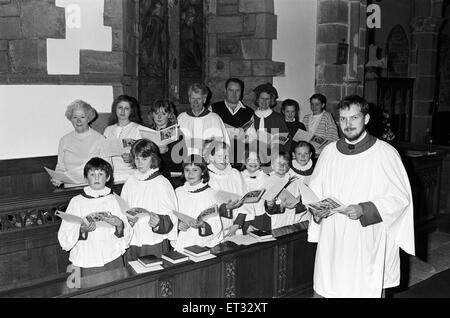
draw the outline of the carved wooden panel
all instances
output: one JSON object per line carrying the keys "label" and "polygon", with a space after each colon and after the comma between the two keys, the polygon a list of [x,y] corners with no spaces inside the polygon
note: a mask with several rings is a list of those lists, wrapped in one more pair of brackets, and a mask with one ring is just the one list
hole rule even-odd
{"label": "carved wooden panel", "polygon": [[280,296],[286,293],[286,288],[287,266],[287,245],[280,245],[278,248],[278,270],[277,277],[278,281],[277,286],[277,295]]}
{"label": "carved wooden panel", "polygon": [[174,297],[173,288],[173,283],[172,279],[166,279],[168,280],[163,280],[159,281],[160,293],[160,297],[165,298],[170,298]]}
{"label": "carved wooden panel", "polygon": [[224,267],[224,297],[227,298],[235,298],[236,296],[236,284],[235,280],[236,276],[236,259],[232,259],[223,263]]}

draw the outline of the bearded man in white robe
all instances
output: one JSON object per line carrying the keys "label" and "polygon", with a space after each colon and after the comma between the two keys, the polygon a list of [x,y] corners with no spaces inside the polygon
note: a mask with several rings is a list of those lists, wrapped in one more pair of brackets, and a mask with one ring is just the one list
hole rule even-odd
{"label": "bearded man in white robe", "polygon": [[398,152],[389,144],[370,135],[365,128],[370,119],[368,103],[361,97],[354,95],[344,98],[339,105],[339,122],[344,138],[330,144],[321,153],[309,185],[319,198],[334,197],[346,207],[342,210],[333,214],[328,210],[317,211],[312,214],[314,218],[308,230],[308,241],[318,243],[315,262],[314,277],[314,291],[319,295],[325,297],[381,297],[384,289],[400,285],[400,248],[409,254],[414,255],[413,203],[409,180]]}

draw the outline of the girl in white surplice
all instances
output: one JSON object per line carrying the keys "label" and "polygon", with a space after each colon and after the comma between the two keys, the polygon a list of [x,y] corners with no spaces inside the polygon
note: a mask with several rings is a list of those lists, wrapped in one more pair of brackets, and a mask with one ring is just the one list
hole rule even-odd
{"label": "girl in white surplice", "polygon": [[177,219],[172,212],[178,210],[177,202],[174,190],[169,181],[159,172],[161,161],[158,146],[150,140],[142,139],[134,143],[131,149],[132,163],[136,170],[127,180],[124,185],[121,194],[122,198],[127,202],[131,209],[142,211],[147,215],[131,221],[134,231],[126,257],[127,261],[134,260],[141,256],[152,254],[159,256],[169,251],[169,241],[176,240],[177,236]]}
{"label": "girl in white surplice", "polygon": [[[186,182],[183,186],[177,188],[175,192],[178,200],[179,212],[187,215],[195,219],[198,217],[201,212],[216,204],[216,192],[208,185],[209,175],[206,163],[202,157],[198,155],[190,155],[183,160],[183,171]],[[212,247],[219,243],[223,237],[222,228],[222,223],[219,215],[215,215],[197,225],[196,223],[188,224],[179,220],[178,227],[180,231],[175,246],[175,250],[182,251],[185,246],[195,245]]]}

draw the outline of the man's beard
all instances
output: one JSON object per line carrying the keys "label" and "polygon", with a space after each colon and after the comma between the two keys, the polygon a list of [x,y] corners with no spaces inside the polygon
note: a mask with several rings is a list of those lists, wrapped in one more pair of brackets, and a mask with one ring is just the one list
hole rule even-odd
{"label": "man's beard", "polygon": [[[360,132],[360,133],[357,134],[353,136],[349,136],[346,134],[347,130],[348,129],[344,129],[343,133],[344,133],[345,138],[349,141],[354,141],[358,140],[365,131],[364,127]],[[353,132],[353,129],[352,130]]]}

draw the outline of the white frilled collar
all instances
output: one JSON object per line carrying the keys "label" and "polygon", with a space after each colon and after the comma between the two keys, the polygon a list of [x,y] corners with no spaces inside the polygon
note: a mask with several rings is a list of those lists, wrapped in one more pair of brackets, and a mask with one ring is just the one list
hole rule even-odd
{"label": "white frilled collar", "polygon": [[102,197],[110,194],[111,193],[111,189],[108,187],[106,187],[100,190],[95,190],[88,186],[87,186],[83,188],[85,194],[90,197],[95,198]]}
{"label": "white frilled collar", "polygon": [[213,163],[211,163],[207,166],[208,170],[217,175],[226,175],[231,174],[232,170],[232,168],[230,164],[228,164],[224,170],[221,170],[216,167]]}
{"label": "white frilled collar", "polygon": [[149,179],[149,177],[155,173],[156,173],[160,170],[157,168],[153,169],[150,169],[144,173],[142,173],[137,170],[135,170],[134,175],[135,176],[137,180],[144,181],[148,179]]}
{"label": "white frilled collar", "polygon": [[302,166],[295,160],[292,161],[292,166],[296,169],[301,171],[305,171],[310,169],[312,166],[312,160],[309,160],[307,164],[304,166]]}
{"label": "white frilled collar", "polygon": [[192,186],[187,182],[185,182],[183,186],[183,187],[187,192],[194,193],[200,192],[204,190],[210,186],[206,183],[200,182],[199,184]]}
{"label": "white frilled collar", "polygon": [[263,177],[265,174],[266,176],[268,175],[261,170],[255,171],[257,172],[253,175],[249,175],[251,174],[247,171],[249,170],[245,170],[241,172],[244,178],[254,178],[259,179]]}

